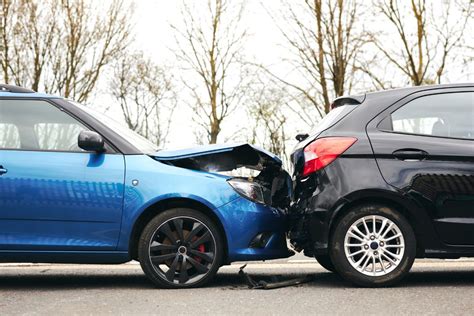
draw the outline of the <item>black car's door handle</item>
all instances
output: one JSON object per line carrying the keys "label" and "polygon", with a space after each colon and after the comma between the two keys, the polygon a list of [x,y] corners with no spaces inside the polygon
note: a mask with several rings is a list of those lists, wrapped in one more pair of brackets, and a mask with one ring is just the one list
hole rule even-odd
{"label": "black car's door handle", "polygon": [[2,166],[0,166],[0,175],[6,174],[8,171],[7,169]]}
{"label": "black car's door handle", "polygon": [[409,161],[420,161],[425,159],[428,155],[429,154],[425,151],[417,149],[399,149],[401,150],[397,150],[392,153],[393,156],[400,160]]}

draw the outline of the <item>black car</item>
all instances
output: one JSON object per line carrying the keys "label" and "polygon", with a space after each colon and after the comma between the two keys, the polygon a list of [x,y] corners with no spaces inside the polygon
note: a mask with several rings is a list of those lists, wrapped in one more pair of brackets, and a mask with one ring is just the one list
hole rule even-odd
{"label": "black car", "polygon": [[409,271],[415,258],[447,258],[474,257],[474,84],[470,83],[407,88],[338,98],[333,104],[332,110],[310,135],[297,135],[300,141],[292,155],[294,188],[294,202],[290,210],[291,220],[290,239],[295,249],[304,251],[307,256],[314,256],[323,267],[338,273],[346,279],[360,286],[388,286],[400,281]]}

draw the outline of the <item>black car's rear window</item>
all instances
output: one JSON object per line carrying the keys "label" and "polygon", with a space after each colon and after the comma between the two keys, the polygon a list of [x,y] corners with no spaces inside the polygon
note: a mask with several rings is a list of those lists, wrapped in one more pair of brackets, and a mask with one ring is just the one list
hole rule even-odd
{"label": "black car's rear window", "polygon": [[316,136],[339,121],[357,107],[358,104],[347,104],[345,105],[339,106],[330,111],[315,127],[311,130],[309,138],[315,137]]}

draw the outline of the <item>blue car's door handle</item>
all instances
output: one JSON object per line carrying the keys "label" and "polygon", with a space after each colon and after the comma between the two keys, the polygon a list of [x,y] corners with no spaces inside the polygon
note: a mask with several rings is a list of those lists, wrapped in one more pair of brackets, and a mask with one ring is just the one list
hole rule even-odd
{"label": "blue car's door handle", "polygon": [[2,175],[8,172],[8,170],[2,166],[0,166],[0,175]]}

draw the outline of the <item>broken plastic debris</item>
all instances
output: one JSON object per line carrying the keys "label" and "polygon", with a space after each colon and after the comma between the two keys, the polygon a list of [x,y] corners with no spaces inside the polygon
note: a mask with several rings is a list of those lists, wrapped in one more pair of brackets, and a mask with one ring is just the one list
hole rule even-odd
{"label": "broken plastic debris", "polygon": [[249,274],[244,271],[244,268],[248,265],[246,264],[240,267],[239,274],[244,280],[250,289],[275,289],[285,287],[294,286],[302,284],[307,283],[313,280],[313,276],[309,275],[292,279],[286,280],[279,280],[275,277],[273,282],[268,282],[263,280],[255,281]]}

